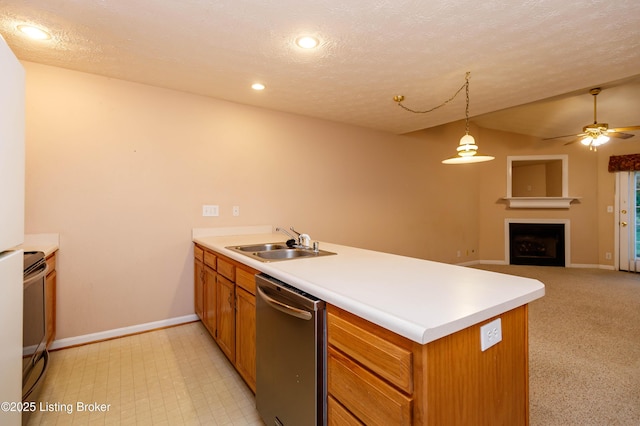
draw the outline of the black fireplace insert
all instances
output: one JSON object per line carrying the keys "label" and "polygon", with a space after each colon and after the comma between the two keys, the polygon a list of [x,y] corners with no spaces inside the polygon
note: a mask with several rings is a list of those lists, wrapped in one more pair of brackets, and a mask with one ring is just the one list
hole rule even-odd
{"label": "black fireplace insert", "polygon": [[561,223],[509,223],[509,230],[510,263],[511,265],[565,266],[565,225]]}

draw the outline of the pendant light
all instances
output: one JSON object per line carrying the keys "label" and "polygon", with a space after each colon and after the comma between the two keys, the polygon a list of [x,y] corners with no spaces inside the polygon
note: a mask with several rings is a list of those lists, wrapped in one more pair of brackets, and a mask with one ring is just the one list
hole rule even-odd
{"label": "pendant light", "polygon": [[414,113],[427,113],[432,111],[445,105],[454,99],[463,88],[465,88],[466,94],[465,125],[465,133],[460,140],[457,150],[457,156],[443,160],[442,164],[462,164],[484,162],[492,160],[496,157],[485,155],[478,155],[478,146],[476,145],[474,137],[469,134],[469,84],[470,72],[467,71],[464,85],[450,98],[440,105],[426,111],[415,111],[406,107],[400,103],[404,100],[404,96],[395,96],[394,100],[404,109]]}
{"label": "pendant light", "polygon": [[474,137],[469,134],[469,82],[470,72],[467,72],[465,81],[466,97],[465,122],[465,135],[460,140],[459,145],[457,148],[457,156],[443,160],[442,164],[461,164],[483,162],[492,160],[496,157],[485,155],[478,155],[478,146],[476,145]]}

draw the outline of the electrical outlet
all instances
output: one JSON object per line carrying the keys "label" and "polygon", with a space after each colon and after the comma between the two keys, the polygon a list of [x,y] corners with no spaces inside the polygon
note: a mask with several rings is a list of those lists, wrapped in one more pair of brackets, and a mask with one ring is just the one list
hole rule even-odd
{"label": "electrical outlet", "polygon": [[484,351],[496,344],[500,342],[502,338],[501,319],[499,318],[491,322],[480,327],[481,346],[481,350]]}
{"label": "electrical outlet", "polygon": [[239,206],[233,206],[232,211],[233,216],[239,216],[240,214]]}
{"label": "electrical outlet", "polygon": [[203,205],[202,211],[202,215],[205,216],[219,216],[219,206],[217,205]]}
{"label": "electrical outlet", "polygon": [[605,259],[607,260],[611,260],[612,258],[612,254],[610,252],[606,252],[605,255]]}
{"label": "electrical outlet", "polygon": [[456,254],[458,256],[456,257],[461,257],[461,252],[459,249]]}

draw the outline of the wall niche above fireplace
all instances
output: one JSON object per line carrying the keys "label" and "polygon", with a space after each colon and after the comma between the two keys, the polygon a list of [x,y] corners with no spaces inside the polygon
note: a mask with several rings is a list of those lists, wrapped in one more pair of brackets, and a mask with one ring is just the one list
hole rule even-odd
{"label": "wall niche above fireplace", "polygon": [[578,198],[569,196],[568,181],[568,155],[534,155],[530,156],[507,156],[507,194],[504,198],[509,204],[509,208],[569,208],[572,201]]}

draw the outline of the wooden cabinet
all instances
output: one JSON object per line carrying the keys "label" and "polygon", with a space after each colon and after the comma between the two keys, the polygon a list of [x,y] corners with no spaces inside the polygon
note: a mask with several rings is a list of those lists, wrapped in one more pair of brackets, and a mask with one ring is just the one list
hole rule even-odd
{"label": "wooden cabinet", "polygon": [[[334,306],[327,304],[327,421],[330,426],[385,425],[528,425],[528,379],[527,304],[424,345],[419,344]],[[202,274],[195,273],[196,282],[202,276],[203,321],[210,333],[251,389],[255,392],[255,344],[256,322],[255,275],[258,271],[218,253],[204,249],[200,261],[196,257],[195,266],[204,269]],[[482,352],[480,345],[480,327],[500,317],[502,326],[502,341]]]}
{"label": "wooden cabinet", "polygon": [[56,331],[56,315],[57,293],[56,251],[46,258],[46,262],[49,269],[46,276],[45,287],[45,310],[46,332],[46,347],[49,348],[51,344],[55,339]]}
{"label": "wooden cabinet", "polygon": [[205,284],[204,267],[204,251],[199,245],[194,245],[194,309],[197,316],[204,322],[204,288]]}
{"label": "wooden cabinet", "polygon": [[[194,253],[195,259],[194,279],[195,283],[194,305],[197,314],[201,298],[202,313],[199,317],[222,351],[233,364],[253,392],[255,392],[255,315],[255,275],[257,271],[216,252],[195,245]],[[198,249],[202,250],[201,256]],[[201,273],[198,268],[202,269]]]}
{"label": "wooden cabinet", "polygon": [[348,414],[353,421],[359,421],[368,425],[411,425],[413,421],[414,386],[413,381],[413,342],[346,312],[329,305],[327,315],[328,352],[327,371],[328,392],[332,399],[333,408],[328,412],[330,424],[341,424],[331,416],[344,417]]}
{"label": "wooden cabinet", "polygon": [[218,344],[222,350],[232,363],[235,362],[235,287],[234,283],[218,273],[217,278],[216,294],[217,298],[217,328],[215,337]]}
{"label": "wooden cabinet", "polygon": [[236,369],[255,393],[256,383],[256,300],[255,296],[239,286],[236,287]]}
{"label": "wooden cabinet", "polygon": [[483,352],[480,347],[480,327],[496,318],[477,324],[425,345],[421,345],[328,304],[327,317],[328,351],[327,372],[328,394],[328,425],[461,425],[528,424],[528,376],[527,305],[501,314],[503,341]]}
{"label": "wooden cabinet", "polygon": [[204,266],[203,271],[203,315],[201,319],[203,323],[211,335],[215,337],[217,328],[217,318],[218,314],[217,303],[218,298],[217,295],[217,274],[215,270],[208,266]]}

